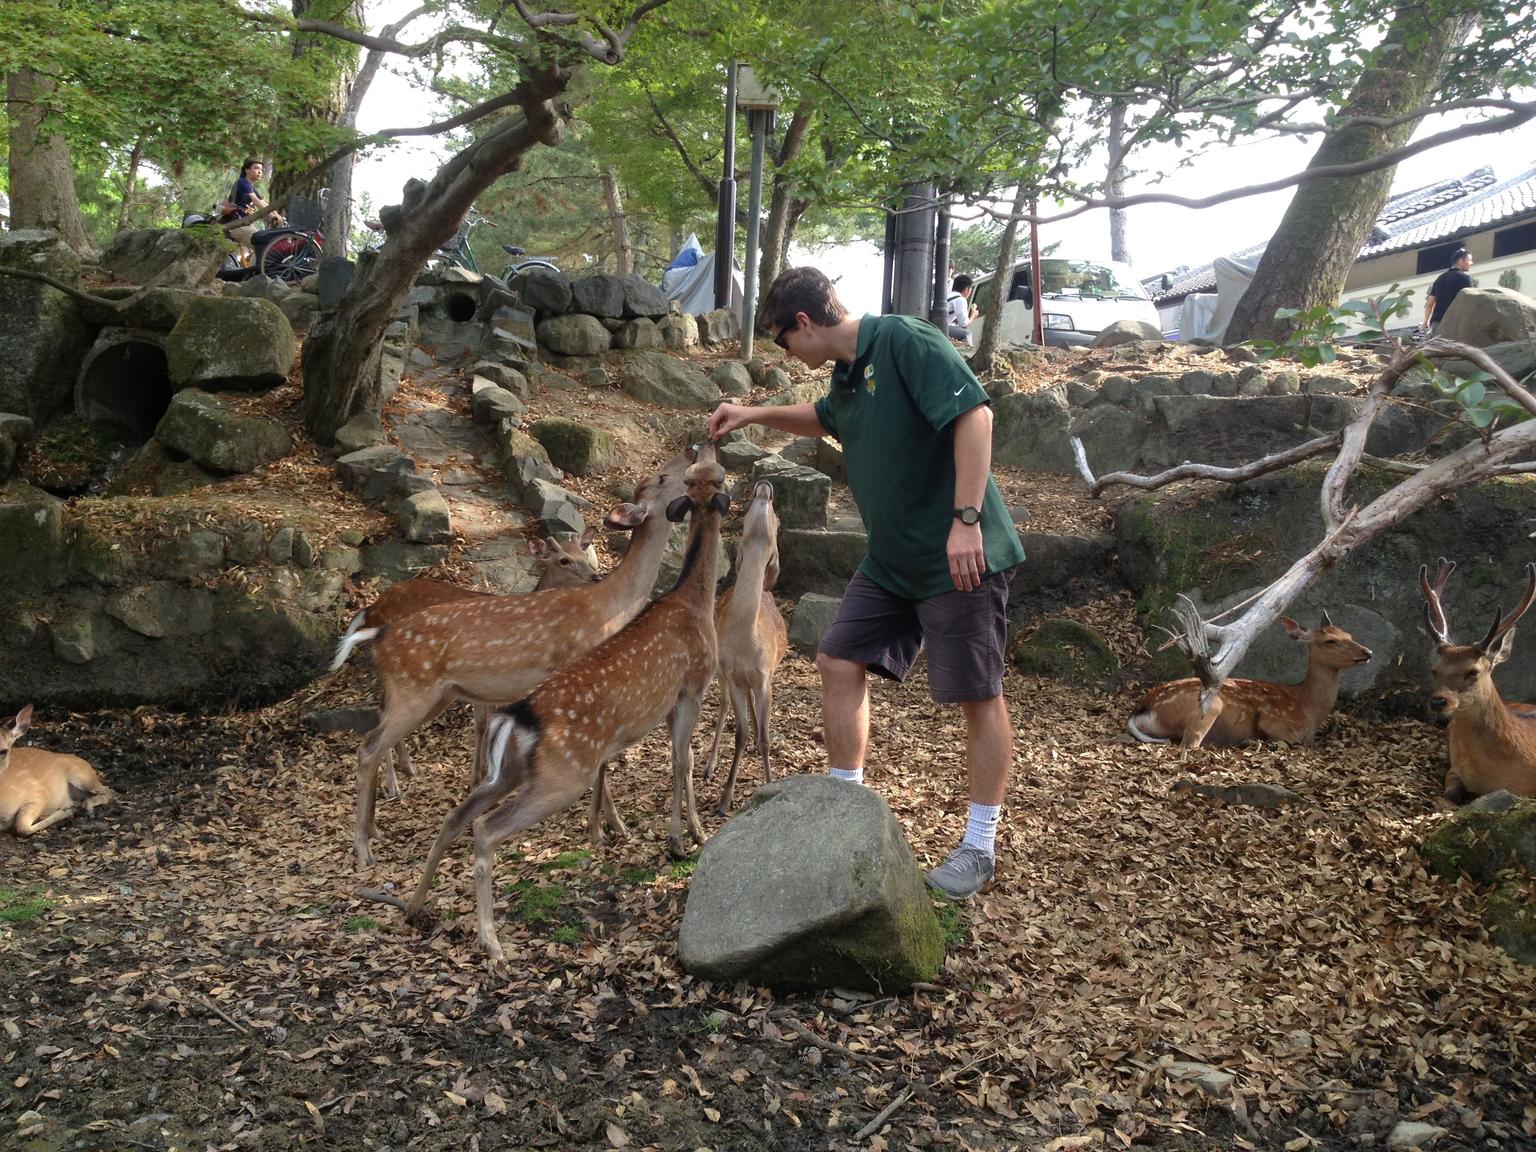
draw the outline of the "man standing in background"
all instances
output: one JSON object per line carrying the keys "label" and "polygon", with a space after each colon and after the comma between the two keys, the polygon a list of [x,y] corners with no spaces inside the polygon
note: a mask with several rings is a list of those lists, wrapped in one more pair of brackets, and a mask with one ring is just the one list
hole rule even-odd
{"label": "man standing in background", "polygon": [[1453,255],[1450,267],[1439,275],[1430,287],[1425,306],[1424,317],[1420,330],[1423,335],[1430,335],[1439,324],[1456,296],[1462,289],[1473,286],[1469,271],[1473,263],[1473,256],[1464,248],[1458,248]]}

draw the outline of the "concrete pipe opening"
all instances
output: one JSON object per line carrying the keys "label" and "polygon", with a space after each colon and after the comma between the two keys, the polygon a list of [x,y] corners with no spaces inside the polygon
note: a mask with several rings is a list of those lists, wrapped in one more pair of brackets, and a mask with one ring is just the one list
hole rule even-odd
{"label": "concrete pipe opening", "polygon": [[451,320],[457,323],[463,323],[474,319],[479,309],[480,303],[477,295],[460,291],[449,293],[443,305],[444,314]]}
{"label": "concrete pipe opening", "polygon": [[150,438],[167,409],[175,388],[170,381],[162,335],[150,331],[108,328],[102,330],[82,365],[75,391],[75,414],[89,423],[112,425],[140,444]]}

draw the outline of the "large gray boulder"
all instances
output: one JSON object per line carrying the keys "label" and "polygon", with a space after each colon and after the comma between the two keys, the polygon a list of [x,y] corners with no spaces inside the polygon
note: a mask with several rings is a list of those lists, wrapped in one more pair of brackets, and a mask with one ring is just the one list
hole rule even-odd
{"label": "large gray boulder", "polygon": [[944,955],[944,937],[916,861],[893,814],[877,791],[823,776],[795,776],[766,785],[705,845],[691,879],[679,937],[679,957],[684,968],[697,977],[785,988],[853,987],[890,995],[936,977]]}
{"label": "large gray boulder", "polygon": [[1095,348],[1106,348],[1146,340],[1159,342],[1163,340],[1162,332],[1154,325],[1146,321],[1129,319],[1115,320],[1100,331],[1090,345]]}
{"label": "large gray boulder", "polygon": [[1482,920],[1493,941],[1522,964],[1536,964],[1536,909],[1521,879],[1536,875],[1536,800],[1516,797],[1503,791],[1483,796],[1441,823],[1420,847],[1429,869],[1452,883],[1463,875],[1486,888]]}
{"label": "large gray boulder", "polygon": [[206,391],[267,389],[285,383],[295,363],[296,347],[292,326],[277,305],[264,299],[199,297],[191,301],[165,339],[167,370],[172,382],[179,387],[196,387]]}
{"label": "large gray boulder", "polygon": [[794,464],[777,455],[768,455],[754,462],[750,471],[751,480],[768,479],[774,486],[773,504],[782,528],[818,529],[827,527],[831,485],[831,477],[808,466]]}
{"label": "large gray boulder", "polygon": [[731,342],[740,338],[740,322],[735,311],[729,308],[722,308],[698,315],[696,321],[699,339],[703,344],[710,345]]}
{"label": "large gray boulder", "polygon": [[177,229],[143,229],[121,232],[114,236],[101,255],[100,263],[115,279],[134,285],[155,285],[159,287],[190,289],[210,284],[226,253],[231,250],[231,243],[212,229]]}
{"label": "large gray boulder", "polygon": [[1465,289],[1456,295],[1436,331],[1436,336],[1483,348],[1506,341],[1522,341],[1536,345],[1536,300],[1512,289],[1490,287]]}
{"label": "large gray boulder", "polygon": [[996,463],[1032,471],[1065,473],[1072,472],[1074,468],[1068,433],[1071,418],[1064,391],[1054,388],[1031,393],[1017,393],[1003,397],[994,404],[993,459]]}
{"label": "large gray boulder", "polygon": [[[69,405],[76,377],[93,337],[71,297],[45,284],[0,274],[0,410],[43,421]],[[75,282],[80,268],[79,258],[51,231],[27,230],[0,233],[0,266],[47,275],[65,284]]]}
{"label": "large gray boulder", "polygon": [[602,475],[618,464],[617,448],[612,435],[604,430],[563,417],[546,417],[528,426],[528,433],[543,446],[552,464],[563,471],[578,476]]}
{"label": "large gray boulder", "polygon": [[595,316],[573,313],[550,317],[539,324],[537,330],[538,344],[559,355],[576,356],[593,356],[608,351],[612,343],[612,334]]}
{"label": "large gray boulder", "polygon": [[622,278],[607,274],[594,274],[571,281],[572,302],[570,310],[602,318],[620,319],[624,316],[625,293],[625,283]]}
{"label": "large gray boulder", "polygon": [[35,424],[30,418],[10,413],[0,413],[0,483],[4,482],[9,476],[14,466],[20,447],[33,436]]}
{"label": "large gray boulder", "polygon": [[659,289],[637,274],[631,274],[623,279],[624,298],[623,319],[642,317],[658,320],[666,316],[670,310],[670,301]]}
{"label": "large gray boulder", "polygon": [[183,389],[173,397],[154,434],[156,440],[167,447],[182,453],[203,467],[222,473],[248,473],[287,455],[293,448],[292,438],[284,426],[270,418],[241,414],[221,398],[195,389]]}
{"label": "large gray boulder", "polygon": [[721,400],[720,388],[699,369],[664,352],[658,351],[641,351],[631,354],[626,360],[620,387],[636,399],[666,407],[696,409],[713,409]]}
{"label": "large gray boulder", "polygon": [[536,266],[515,275],[509,285],[526,307],[544,313],[560,314],[569,310],[573,300],[573,291],[571,282],[565,274],[557,270]]}
{"label": "large gray boulder", "polygon": [[860,530],[834,530],[781,528],[779,540],[780,562],[780,578],[774,590],[777,596],[793,599],[809,591],[839,598],[867,552],[868,542],[866,533]]}

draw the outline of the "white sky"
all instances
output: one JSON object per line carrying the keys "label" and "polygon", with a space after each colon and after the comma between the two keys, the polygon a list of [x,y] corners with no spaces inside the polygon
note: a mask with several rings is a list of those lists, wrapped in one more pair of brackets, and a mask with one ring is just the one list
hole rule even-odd
{"label": "white sky", "polygon": [[[1197,210],[1170,205],[1141,205],[1128,210],[1128,236],[1134,270],[1146,277],[1182,265],[1195,266],[1268,239],[1294,192],[1288,189]],[[1315,146],[1314,141],[1275,141],[1238,145],[1206,156],[1155,186],[1143,178],[1131,181],[1129,192],[1156,191],[1194,197],[1274,179],[1303,169]],[[1536,165],[1536,125],[1535,121],[1510,133],[1469,138],[1410,159],[1399,165],[1393,186],[1401,191],[1491,164],[1501,180]],[[412,176],[431,177],[443,153],[440,145],[428,140],[409,140],[389,148],[372,150],[358,165],[355,188],[371,196],[374,213],[384,204],[399,202],[401,185]],[[441,103],[386,68],[381,70],[363,106],[358,127],[364,131],[421,124],[446,114]],[[792,258],[817,264],[839,281],[840,295],[853,311],[877,311],[881,276],[879,257],[872,242],[817,253],[792,252]],[[1091,259],[1109,256],[1108,212],[1099,209],[1060,224],[1041,226],[1042,245],[1060,242],[1062,250]],[[1137,161],[1140,167],[1177,163],[1177,152],[1169,149],[1160,156],[1150,153]],[[1447,118],[1438,117],[1420,126],[1419,138],[1451,126]],[[747,156],[744,126],[738,144],[743,163]],[[394,4],[386,3],[376,19],[387,20]]]}

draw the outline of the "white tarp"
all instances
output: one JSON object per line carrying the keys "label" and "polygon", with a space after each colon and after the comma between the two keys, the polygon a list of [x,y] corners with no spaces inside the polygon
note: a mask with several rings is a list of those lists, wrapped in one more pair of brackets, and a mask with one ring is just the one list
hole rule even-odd
{"label": "white tarp", "polygon": [[[715,258],[713,253],[703,254],[696,235],[691,233],[662,278],[660,286],[662,292],[671,300],[676,300],[684,313],[696,315],[715,310]],[[743,297],[743,282],[740,268],[733,263],[731,298],[730,307],[740,316]]]}
{"label": "white tarp", "polygon": [[[1221,343],[1238,304],[1253,278],[1262,253],[1257,253],[1247,258],[1238,258],[1227,256],[1217,257],[1213,263],[1217,286],[1215,309],[1209,319],[1210,332],[1200,334]],[[1187,339],[1191,334],[1181,331],[1181,337]]]}

